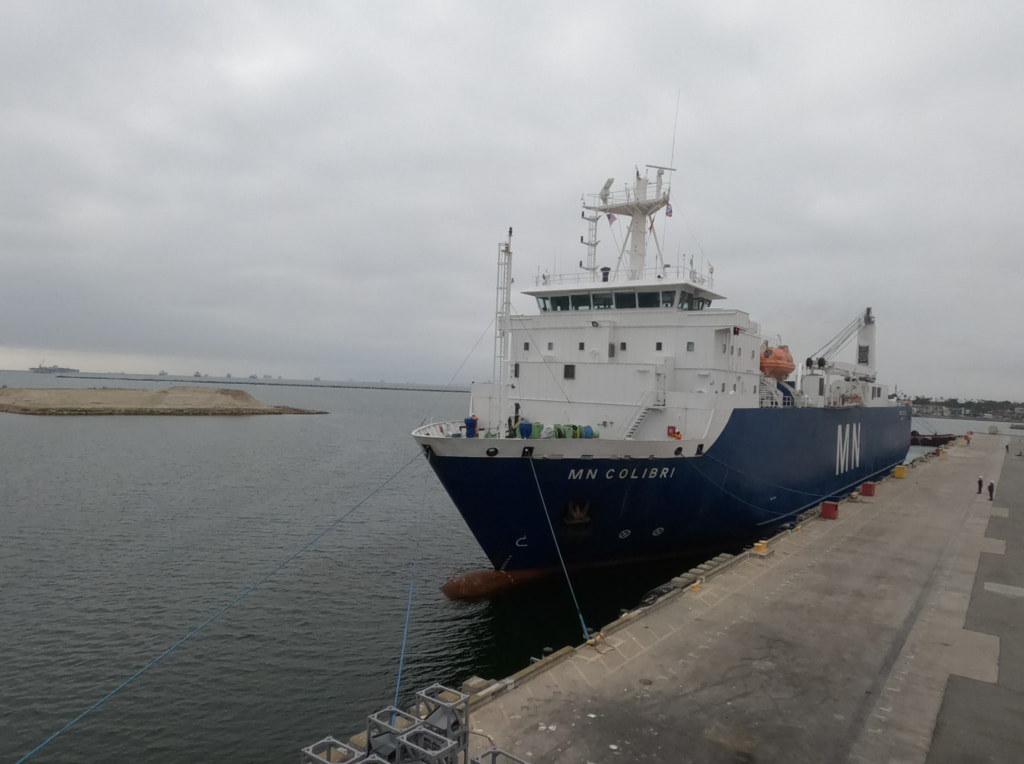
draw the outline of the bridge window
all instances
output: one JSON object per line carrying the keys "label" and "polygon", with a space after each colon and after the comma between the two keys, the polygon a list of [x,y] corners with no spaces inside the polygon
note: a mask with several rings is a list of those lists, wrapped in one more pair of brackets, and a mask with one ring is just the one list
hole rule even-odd
{"label": "bridge window", "polygon": [[643,308],[656,308],[660,306],[660,296],[659,292],[639,292],[637,295],[638,307]]}
{"label": "bridge window", "polygon": [[664,307],[670,308],[674,306],[676,293],[673,289],[672,291],[661,291],[661,306]]}
{"label": "bridge window", "polygon": [[551,308],[550,299],[547,297],[537,297],[537,301],[538,307],[541,312],[548,312]]}
{"label": "bridge window", "polygon": [[585,293],[581,294],[575,294],[571,295],[571,306],[573,310],[590,310],[591,306],[589,293]]}
{"label": "bridge window", "polygon": [[633,292],[614,292],[615,306],[618,309],[627,309],[636,308],[636,294]]}
{"label": "bridge window", "polygon": [[693,295],[686,291],[680,291],[680,297],[678,306],[680,310],[691,310]]}
{"label": "bridge window", "polygon": [[552,311],[568,311],[570,308],[570,301],[568,295],[562,295],[560,296],[553,296],[551,299]]}
{"label": "bridge window", "polygon": [[611,293],[606,292],[604,293],[594,293],[592,296],[592,305],[594,310],[605,309],[611,309],[613,306],[613,299]]}

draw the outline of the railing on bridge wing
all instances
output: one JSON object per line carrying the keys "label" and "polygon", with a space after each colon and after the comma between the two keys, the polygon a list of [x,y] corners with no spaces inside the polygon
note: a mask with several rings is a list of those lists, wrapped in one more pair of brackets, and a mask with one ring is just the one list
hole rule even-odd
{"label": "railing on bridge wing", "polygon": [[[694,285],[712,289],[714,285],[713,273],[709,270],[707,274],[694,267],[684,266],[667,266],[663,267],[650,267],[634,271],[624,268],[609,270],[609,282],[637,281],[667,279],[674,281],[684,281]],[[603,273],[599,270],[562,274],[538,274],[534,279],[534,285],[539,287],[550,286],[570,286],[605,282]]]}

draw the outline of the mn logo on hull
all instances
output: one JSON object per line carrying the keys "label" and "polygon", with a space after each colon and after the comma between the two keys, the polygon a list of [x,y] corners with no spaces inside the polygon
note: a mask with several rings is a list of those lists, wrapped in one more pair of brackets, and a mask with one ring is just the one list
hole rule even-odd
{"label": "mn logo on hull", "polygon": [[859,468],[860,462],[861,423],[857,423],[837,425],[836,460],[836,476],[853,469]]}

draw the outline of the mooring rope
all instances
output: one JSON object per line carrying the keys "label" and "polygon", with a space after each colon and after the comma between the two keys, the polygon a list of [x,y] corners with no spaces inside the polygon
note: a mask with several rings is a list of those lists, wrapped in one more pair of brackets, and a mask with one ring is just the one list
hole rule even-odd
{"label": "mooring rope", "polygon": [[712,462],[716,463],[729,470],[745,477],[759,482],[766,486],[780,490],[784,490],[794,494],[799,494],[810,497],[815,497],[819,495],[815,493],[773,483],[763,478],[759,478],[736,467],[716,458],[710,454],[704,454],[703,458],[707,459]]}
{"label": "mooring rope", "polygon": [[556,550],[582,629],[584,640],[585,642],[590,640],[591,636],[585,622],[562,554],[560,548],[536,471],[534,466],[532,453],[528,458],[538,491],[545,517],[549,526]]}
{"label": "mooring rope", "polygon": [[494,323],[493,317],[491,323],[487,326],[474,345],[464,358],[462,362],[456,370],[451,376],[444,389],[438,393],[434,400],[428,408],[426,414],[420,424],[421,427],[426,423],[428,419],[440,400],[441,395],[447,393],[454,384],[455,379],[465,366],[476,350],[480,343],[488,333]]}
{"label": "mooring rope", "polygon": [[154,666],[212,623],[302,554],[356,511],[412,464],[420,459],[421,455],[418,451],[415,456],[379,484],[357,503],[309,541],[212,615],[108,693],[19,759],[15,764],[21,764],[26,761],[74,726],[86,716],[104,704]]}
{"label": "mooring rope", "polygon": [[[424,470],[423,490],[420,503],[420,510],[417,518],[415,534],[416,539],[411,572],[407,605],[397,677],[395,695],[393,706],[398,707],[400,690],[401,686],[406,653],[407,640],[409,629],[419,553],[419,549],[422,525],[423,508],[426,503],[427,479],[428,471]],[[433,453],[427,450],[427,460],[429,465]]]}
{"label": "mooring rope", "polygon": [[414,589],[417,562],[414,559],[410,580],[407,607],[404,626],[396,686],[393,707],[398,707],[400,691],[406,651]]}
{"label": "mooring rope", "polygon": [[[721,492],[734,500],[766,515],[773,515],[768,519],[760,521],[755,525],[760,526],[771,524],[806,511],[830,496],[844,494],[864,481],[861,479],[855,480],[837,489],[831,493],[824,495],[773,484],[769,481],[760,479],[761,483],[767,486],[812,498],[812,500],[792,510],[778,512],[763,506],[752,503],[731,492],[724,487],[724,483],[717,482],[699,468],[693,459],[685,459],[684,463]],[[703,458],[708,459],[747,478],[756,479],[751,475],[735,468],[717,459],[704,454]],[[880,471],[884,472],[901,462],[896,462]]]}

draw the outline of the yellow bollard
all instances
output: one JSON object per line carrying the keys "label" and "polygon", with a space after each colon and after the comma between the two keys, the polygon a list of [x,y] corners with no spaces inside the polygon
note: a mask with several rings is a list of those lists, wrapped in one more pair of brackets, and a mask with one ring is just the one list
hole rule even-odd
{"label": "yellow bollard", "polygon": [[894,467],[893,473],[893,477],[902,479],[906,477],[906,465],[898,465]]}

